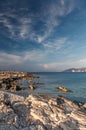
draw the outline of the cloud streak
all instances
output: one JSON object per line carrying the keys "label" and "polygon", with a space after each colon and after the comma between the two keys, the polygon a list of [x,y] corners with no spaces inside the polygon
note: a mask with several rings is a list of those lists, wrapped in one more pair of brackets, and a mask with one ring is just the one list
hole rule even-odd
{"label": "cloud streak", "polygon": [[[2,23],[5,28],[9,30],[8,31],[10,34],[12,38],[22,39],[26,39],[34,41],[40,43],[46,40],[51,34],[54,30],[55,27],[59,26],[61,22],[61,18],[64,17],[73,11],[75,7],[75,2],[70,0],[55,0],[54,2],[51,0],[50,1],[47,6],[47,2],[41,2],[40,10],[35,12],[33,11],[29,8],[27,8],[27,4],[23,9],[20,5],[20,8],[16,10],[15,8],[11,9],[7,4],[7,7],[6,12],[4,11],[1,12],[1,18],[0,23]],[[22,12],[24,12],[26,13],[22,15]],[[38,28],[38,27],[40,24],[41,28]],[[16,3],[17,5],[17,0]],[[20,4],[21,6],[21,3]]]}
{"label": "cloud streak", "polygon": [[66,43],[67,45],[68,39],[69,38],[63,37],[60,38],[52,40],[49,41],[49,40],[44,43],[43,44],[44,47],[46,51],[50,52],[51,53],[55,53],[53,52],[57,53],[62,50],[64,49],[62,49],[65,45]]}

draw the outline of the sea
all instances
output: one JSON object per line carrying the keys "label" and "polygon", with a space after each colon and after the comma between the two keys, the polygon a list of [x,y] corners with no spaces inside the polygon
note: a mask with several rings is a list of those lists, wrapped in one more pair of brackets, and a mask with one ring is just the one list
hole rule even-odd
{"label": "sea", "polygon": [[[81,72],[34,72],[32,73],[41,77],[39,78],[32,79],[35,81],[33,82],[40,82],[41,84],[36,85],[36,89],[33,91],[29,90],[27,86],[28,86],[28,81],[22,81],[22,83],[21,83],[23,87],[27,88],[26,89],[25,91],[29,94],[43,94],[51,96],[56,97],[59,95],[63,96],[71,100],[81,102],[86,102],[86,73],[84,72],[79,73]],[[70,91],[71,89],[71,92],[67,92],[67,93],[59,91],[58,91],[57,87],[59,87],[60,86],[64,86],[64,87],[69,89]]]}

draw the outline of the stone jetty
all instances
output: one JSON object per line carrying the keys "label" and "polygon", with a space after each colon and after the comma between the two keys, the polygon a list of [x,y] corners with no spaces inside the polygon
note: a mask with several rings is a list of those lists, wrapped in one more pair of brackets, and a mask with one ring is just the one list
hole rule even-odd
{"label": "stone jetty", "polygon": [[0,91],[0,130],[86,130],[86,103],[75,103],[61,96],[59,96],[56,98],[50,97],[46,95],[29,95],[26,97],[21,96],[7,92],[4,91]]}

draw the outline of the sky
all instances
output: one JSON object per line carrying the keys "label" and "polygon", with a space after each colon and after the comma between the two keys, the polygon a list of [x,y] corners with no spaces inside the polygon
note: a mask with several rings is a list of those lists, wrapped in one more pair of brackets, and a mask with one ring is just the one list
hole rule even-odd
{"label": "sky", "polygon": [[38,72],[36,71],[43,72],[56,72],[71,68],[77,68],[86,67],[86,0],[0,0],[0,70],[17,70],[21,71]]}

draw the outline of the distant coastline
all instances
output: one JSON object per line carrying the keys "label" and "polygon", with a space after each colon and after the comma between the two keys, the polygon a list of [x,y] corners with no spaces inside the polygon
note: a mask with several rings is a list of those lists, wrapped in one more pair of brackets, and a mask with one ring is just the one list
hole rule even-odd
{"label": "distant coastline", "polygon": [[71,68],[69,69],[62,71],[64,72],[86,72],[86,68]]}

